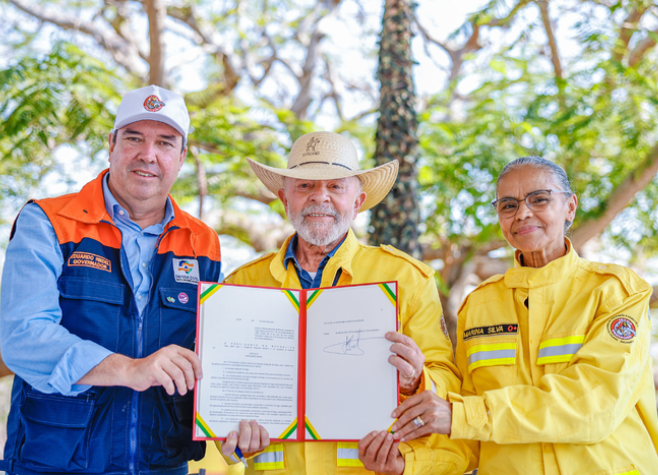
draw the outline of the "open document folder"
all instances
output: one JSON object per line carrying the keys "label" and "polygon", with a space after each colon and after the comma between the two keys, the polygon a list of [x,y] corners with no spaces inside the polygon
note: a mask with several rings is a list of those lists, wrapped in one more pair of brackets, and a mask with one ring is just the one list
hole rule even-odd
{"label": "open document folder", "polygon": [[385,339],[386,332],[398,330],[397,282],[303,290],[266,288],[201,282],[199,286],[197,340],[197,351],[201,360],[204,376],[195,387],[195,440],[224,439],[229,432],[238,429],[240,420],[255,420],[265,427],[272,439],[297,441],[314,440],[359,440],[372,431],[388,429],[394,422],[390,415],[398,404],[397,370],[388,362],[391,343]]}

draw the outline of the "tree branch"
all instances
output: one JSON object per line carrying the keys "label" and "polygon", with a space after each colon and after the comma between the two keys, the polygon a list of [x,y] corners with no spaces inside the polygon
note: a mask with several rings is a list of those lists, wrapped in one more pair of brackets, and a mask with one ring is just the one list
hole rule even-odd
{"label": "tree branch", "polygon": [[300,75],[296,75],[300,88],[300,90],[290,110],[300,119],[305,119],[311,100],[312,83],[318,59],[321,55],[320,46],[322,40],[325,36],[324,30],[324,26],[330,17],[334,16],[339,2],[326,2],[327,11],[316,23],[307,45],[307,55]]}
{"label": "tree branch", "polygon": [[150,49],[148,62],[150,67],[149,76],[149,83],[163,87],[165,86],[164,70],[165,54],[165,45],[163,32],[164,30],[164,23],[166,11],[162,0],[146,0],[145,5],[149,21],[149,27]]}
{"label": "tree branch", "polygon": [[342,123],[344,120],[341,102],[341,96],[338,89],[342,89],[342,82],[338,74],[333,65],[325,55],[323,55],[325,66],[325,78],[331,86],[331,91],[326,95],[334,101],[338,117]]}
{"label": "tree branch", "polygon": [[196,173],[198,189],[199,205],[198,218],[203,220],[203,208],[204,200],[208,193],[207,181],[205,167],[203,163],[200,159],[198,149],[197,147],[190,147],[189,150],[194,159],[196,169]]}
{"label": "tree branch", "polygon": [[553,29],[548,8],[548,0],[537,0],[535,3],[537,4],[540,10],[543,24],[547,35],[549,46],[551,50],[551,61],[553,65],[556,77],[559,79],[563,79],[563,72],[556,38]]}
{"label": "tree branch", "polygon": [[606,202],[606,209],[600,217],[595,219],[586,221],[579,226],[573,231],[572,240],[573,244],[576,249],[580,249],[589,239],[601,233],[622,210],[627,207],[634,197],[636,193],[648,185],[658,172],[658,144],[656,144],[648,154],[643,163],[613,190]]}
{"label": "tree branch", "polygon": [[140,58],[138,46],[117,34],[103,31],[92,24],[85,22],[81,22],[79,18],[69,17],[54,13],[49,13],[38,7],[29,4],[21,0],[9,0],[10,3],[27,14],[43,22],[51,23],[65,30],[79,31],[91,37],[102,47],[110,53],[115,61],[126,69],[130,73],[140,77],[144,77],[145,69]]}
{"label": "tree branch", "polygon": [[628,46],[633,35],[637,29],[637,25],[641,19],[646,10],[645,8],[632,10],[622,24],[617,44],[612,53],[612,58],[618,61],[622,60],[628,50]]}
{"label": "tree branch", "polygon": [[225,87],[217,89],[218,92],[226,95],[233,91],[239,82],[240,78],[239,72],[234,65],[237,62],[232,51],[213,38],[213,31],[208,31],[199,24],[193,4],[185,7],[179,7],[171,6],[167,8],[167,14],[172,17],[186,24],[199,36],[198,43],[201,46],[209,53],[214,54],[219,64],[222,64],[224,71],[224,79]]}
{"label": "tree branch", "polygon": [[629,54],[628,62],[630,67],[636,66],[642,59],[647,51],[652,48],[657,44],[656,39],[655,39],[658,34],[658,29],[652,31],[654,36],[650,35],[638,42],[638,44],[633,48]]}
{"label": "tree branch", "polygon": [[658,307],[658,286],[654,286],[653,288],[653,292],[650,298],[650,308],[654,309]]}

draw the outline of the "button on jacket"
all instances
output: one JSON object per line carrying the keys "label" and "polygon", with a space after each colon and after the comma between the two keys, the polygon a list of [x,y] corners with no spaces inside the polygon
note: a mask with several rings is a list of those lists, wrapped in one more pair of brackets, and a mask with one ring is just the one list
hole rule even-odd
{"label": "button on jacket", "polygon": [[658,474],[658,425],[651,359],[649,354],[650,324],[648,309],[651,287],[630,270],[620,266],[595,263],[580,259],[567,240],[568,254],[540,268],[518,267],[486,281],[470,294],[460,309],[456,362],[463,376],[462,394],[449,393],[453,411],[451,437],[474,440],[474,450],[479,449],[479,475],[499,474],[596,475]]}
{"label": "button on jacket", "polygon": [[[220,274],[220,250],[216,233],[201,222],[185,213],[172,201],[174,215],[158,238],[153,257],[149,263],[151,282],[147,303],[141,313],[134,293],[130,265],[122,241],[122,234],[106,210],[102,185],[105,171],[78,193],[36,202],[49,219],[57,240],[50,247],[59,247],[61,270],[53,283],[58,289],[59,318],[50,312],[24,314],[22,305],[3,305],[2,348],[19,348],[31,334],[24,329],[47,322],[43,329],[70,342],[71,351],[64,351],[61,358],[73,363],[85,356],[77,351],[79,341],[133,358],[143,358],[172,343],[192,350],[195,336],[197,281],[202,280],[216,281]],[[44,393],[31,385],[32,375],[21,369],[40,362],[30,354],[11,351],[15,356],[6,362],[16,373],[8,422],[8,436],[2,466],[10,472],[24,474],[54,473],[115,474],[187,474],[187,460],[203,458],[204,444],[192,441],[193,395],[170,396],[159,386],[140,392],[123,387],[71,387],[71,396],[52,389]],[[21,279],[20,266],[13,265],[14,273],[3,274],[3,279]],[[81,365],[55,365],[52,371],[64,371]],[[38,265],[40,250],[24,265]],[[44,272],[56,273],[54,269],[44,267]],[[63,380],[77,378],[68,374]]]}
{"label": "button on jacket", "polygon": [[[426,358],[420,390],[431,389],[434,384],[439,395],[458,390],[460,382],[453,360],[452,348],[449,338],[441,329],[441,304],[431,268],[390,246],[373,247],[359,244],[351,230],[333,257],[328,260],[322,275],[321,287],[330,287],[339,273],[337,286],[398,280],[401,325],[400,332],[414,339]],[[288,474],[328,475],[333,474],[368,474],[358,459],[357,443],[315,442],[275,442],[262,453],[251,459],[245,474],[281,475]],[[435,435],[400,444],[400,450],[405,459],[405,474],[462,474],[468,462],[464,457],[463,445],[450,441],[444,436]],[[271,253],[241,267],[225,279],[226,283],[299,289],[301,285],[294,265],[284,266],[284,258],[292,236],[282,246],[278,253]],[[228,464],[236,463],[226,457]]]}

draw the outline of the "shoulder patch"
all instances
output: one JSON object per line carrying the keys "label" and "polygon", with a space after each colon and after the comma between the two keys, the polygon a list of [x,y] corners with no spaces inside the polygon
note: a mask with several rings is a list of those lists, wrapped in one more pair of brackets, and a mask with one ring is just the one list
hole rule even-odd
{"label": "shoulder patch", "polygon": [[413,265],[426,277],[431,277],[435,271],[429,266],[418,260],[414,258],[408,254],[402,251],[397,249],[390,245],[381,244],[379,248],[388,253],[401,258],[407,261]]}
{"label": "shoulder patch", "polygon": [[637,335],[637,322],[628,315],[620,314],[610,318],[607,324],[607,329],[611,337],[615,340],[621,343],[632,343]]}
{"label": "shoulder patch", "polygon": [[[504,274],[497,274],[487,279],[478,285],[471,293],[472,293],[488,285],[502,281],[505,277]],[[459,314],[467,303],[468,299],[471,294],[468,294],[464,299],[457,312]]]}
{"label": "shoulder patch", "polygon": [[234,275],[255,265],[256,264],[277,254],[277,252],[269,252],[255,259],[244,264],[236,269],[227,276],[224,279],[223,283],[230,283],[229,281]]}

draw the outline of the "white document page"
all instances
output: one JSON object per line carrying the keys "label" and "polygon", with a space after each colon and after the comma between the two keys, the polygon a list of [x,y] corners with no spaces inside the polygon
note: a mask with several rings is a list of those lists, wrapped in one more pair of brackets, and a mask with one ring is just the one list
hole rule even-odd
{"label": "white document page", "polygon": [[[238,430],[240,419],[255,420],[266,428],[272,438],[280,437],[289,431],[297,416],[298,341],[299,313],[289,295],[299,300],[299,294],[296,290],[287,295],[283,290],[220,285],[218,290],[209,284],[201,284],[202,300],[200,307],[199,340],[199,351],[204,377],[198,384],[195,432],[196,437],[225,437],[232,430]],[[203,301],[203,291],[216,290]],[[289,437],[295,437],[294,431]]]}
{"label": "white document page", "polygon": [[[389,416],[397,406],[397,371],[388,361],[392,343],[385,339],[385,332],[396,331],[397,314],[395,301],[378,283],[373,285],[331,288],[321,292],[307,310],[306,412],[307,425],[313,428],[319,438],[334,440],[359,440],[373,430],[387,430],[395,420]],[[397,294],[395,283],[386,284],[393,294]],[[310,290],[307,298],[312,299]]]}

